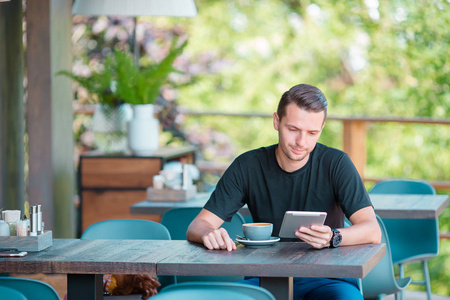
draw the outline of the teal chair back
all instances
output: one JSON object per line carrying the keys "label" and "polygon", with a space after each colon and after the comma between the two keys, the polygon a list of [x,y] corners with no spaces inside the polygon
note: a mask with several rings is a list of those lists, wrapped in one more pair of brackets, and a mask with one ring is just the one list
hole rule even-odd
{"label": "teal chair back", "polygon": [[[173,240],[186,240],[186,233],[189,225],[195,217],[199,214],[203,207],[184,207],[182,208],[174,208],[170,209],[164,213],[162,217],[161,222],[168,230]],[[243,236],[242,226],[245,222],[245,220],[241,214],[238,211],[233,217],[230,222],[223,222],[225,223],[221,226],[226,229],[232,239],[234,239],[236,234],[242,236]]]}
{"label": "teal chair back", "polygon": [[377,219],[381,232],[381,243],[386,243],[386,254],[374,268],[369,273],[366,277],[361,280],[362,290],[364,299],[381,299],[385,295],[397,293],[407,287],[411,281],[411,277],[399,279],[395,278],[391,253],[391,249],[388,234],[381,218],[377,214]]}
{"label": "teal chair back", "polygon": [[[439,229],[438,218],[434,219],[383,219],[389,238],[391,244],[393,264],[399,264],[400,278],[404,278],[404,264],[410,262],[420,261],[422,265],[424,281],[413,281],[412,284],[420,284],[426,287],[428,299],[431,299],[431,287],[427,263],[427,260],[438,255],[439,247]],[[434,187],[427,182],[423,181],[403,179],[394,179],[377,183],[369,192],[369,194],[417,194],[421,195],[428,194],[436,194]]]}
{"label": "teal chair back", "polygon": [[159,294],[152,297],[152,299],[157,300],[184,299],[182,300],[207,300],[211,299],[218,300],[247,300],[251,299],[256,300],[275,300],[275,297],[268,291],[262,287],[246,284],[226,282],[191,282],[189,283],[182,283],[165,287]]}
{"label": "teal chair back", "polygon": [[131,219],[117,219],[115,220],[108,220],[95,223],[89,226],[82,234],[81,239],[142,239],[165,240],[170,240],[171,238],[170,234],[166,227],[159,223],[147,220]]}
{"label": "teal chair back", "polygon": [[246,295],[240,294],[237,292],[228,290],[224,290],[206,289],[196,288],[198,289],[181,290],[177,290],[169,291],[164,293],[160,293],[151,297],[152,300],[206,300],[211,300],[209,299],[218,300],[231,300],[229,299],[238,300],[250,300],[258,298],[253,298]]}
{"label": "teal chair back", "polygon": [[375,184],[372,188],[369,193],[374,194],[436,194],[434,187],[425,181],[414,180],[402,179],[393,179],[379,182]]}
{"label": "teal chair back", "polygon": [[[161,222],[169,231],[173,240],[186,240],[186,232],[190,223],[199,214],[203,207],[184,207],[182,208],[174,208],[165,212],[162,217]],[[242,276],[177,276],[177,282],[207,281],[239,281],[245,278]],[[225,223],[221,226],[226,229],[232,239],[235,239],[236,234],[242,236],[243,236],[242,225],[245,221],[242,215],[238,212],[232,218],[231,222],[223,222]]]}
{"label": "teal chair back", "polygon": [[0,299],[15,299],[38,300],[58,300],[60,299],[58,295],[55,290],[51,286],[44,282],[32,279],[25,278],[7,277],[0,277],[0,287],[4,287],[9,288],[15,290],[24,297],[22,298],[16,294],[16,298],[12,298],[4,297],[2,292],[0,289]]}
{"label": "teal chair back", "polygon": [[[383,221],[390,238],[392,252],[392,256],[394,264],[402,263],[423,258],[432,257],[438,255],[439,243],[439,227],[437,219],[388,219],[384,218]],[[369,194],[436,194],[434,187],[425,181],[420,181],[401,179],[397,179],[378,182],[369,192]],[[411,233],[414,233],[414,239],[411,239]]]}
{"label": "teal chair back", "polygon": [[[404,263],[413,260],[419,260],[423,258],[430,258],[438,255],[439,243],[439,225],[437,219],[383,219],[386,228],[390,238],[392,247],[392,254],[394,264]],[[436,194],[434,187],[425,181],[419,181],[403,179],[397,179],[393,180],[389,180],[378,183],[368,192],[371,194],[418,194],[422,195],[427,194],[431,195]],[[414,239],[411,239],[408,233],[414,232]]]}
{"label": "teal chair back", "polygon": [[23,294],[18,291],[14,289],[3,286],[0,286],[0,294],[2,298],[0,299],[15,300],[27,300],[27,299]]}
{"label": "teal chair back", "polygon": [[[132,239],[165,240],[170,240],[171,238],[169,231],[165,226],[159,223],[148,220],[130,219],[117,219],[113,220],[100,221],[89,226],[82,234],[81,239]],[[175,283],[177,282],[174,276],[157,276],[162,287]]]}

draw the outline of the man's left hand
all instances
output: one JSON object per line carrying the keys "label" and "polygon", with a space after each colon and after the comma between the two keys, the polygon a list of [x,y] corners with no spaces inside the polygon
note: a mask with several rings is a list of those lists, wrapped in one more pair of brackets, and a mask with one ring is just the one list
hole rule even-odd
{"label": "man's left hand", "polygon": [[330,227],[325,225],[312,225],[310,228],[301,226],[295,233],[296,236],[313,247],[319,249],[325,248],[330,246],[330,241],[332,236],[332,232]]}

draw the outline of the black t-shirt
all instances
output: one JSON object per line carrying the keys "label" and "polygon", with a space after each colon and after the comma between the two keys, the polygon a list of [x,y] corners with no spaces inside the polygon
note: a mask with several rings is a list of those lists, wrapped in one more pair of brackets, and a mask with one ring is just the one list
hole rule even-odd
{"label": "black t-shirt", "polygon": [[291,173],[283,171],[276,160],[275,151],[277,145],[251,150],[237,157],[224,173],[211,197],[204,207],[225,221],[230,221],[232,216],[246,203],[255,222],[268,222],[273,223],[273,235],[278,236],[284,214],[287,210],[308,211],[323,211],[328,213],[325,224],[333,228],[343,228],[344,214],[348,217],[360,209],[372,205],[369,196],[357,171],[347,154],[342,151],[317,143],[315,148],[310,154],[308,162],[300,169]]}

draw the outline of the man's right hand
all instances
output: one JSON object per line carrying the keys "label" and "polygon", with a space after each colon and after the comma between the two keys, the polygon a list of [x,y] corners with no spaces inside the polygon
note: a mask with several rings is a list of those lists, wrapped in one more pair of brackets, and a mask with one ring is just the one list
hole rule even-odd
{"label": "man's right hand", "polygon": [[191,222],[187,231],[187,239],[192,242],[201,243],[206,247],[211,250],[227,250],[229,251],[236,250],[236,246],[233,240],[229,236],[228,232],[223,228],[219,228],[224,222],[223,220],[214,214],[205,209],[202,209],[198,216]]}
{"label": "man's right hand", "polygon": [[228,233],[224,228],[221,228],[214,230],[202,236],[202,239],[203,243],[208,249],[213,250],[221,250],[219,249],[225,250],[225,249],[229,251],[236,250],[236,245],[233,240],[229,237]]}

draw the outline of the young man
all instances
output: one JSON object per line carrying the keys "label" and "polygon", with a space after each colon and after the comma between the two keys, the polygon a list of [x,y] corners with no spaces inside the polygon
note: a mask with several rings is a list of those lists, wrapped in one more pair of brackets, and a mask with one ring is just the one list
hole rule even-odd
{"label": "young man", "polygon": [[[301,84],[293,87],[282,95],[277,111],[273,116],[273,124],[278,133],[279,140],[278,144],[249,151],[237,157],[224,174],[218,183],[216,189],[203,209],[190,225],[187,234],[188,240],[203,244],[209,249],[235,250],[236,246],[226,231],[220,227],[224,221],[228,221],[246,203],[255,222],[273,222],[273,236],[278,235],[285,210],[327,211],[326,223],[322,226],[300,227],[295,233],[297,237],[317,249],[349,245],[381,242],[381,233],[368,194],[356,169],[348,156],[342,151],[328,147],[317,142],[324,127],[327,113],[327,100],[319,89],[311,85]],[[355,279],[294,278],[294,299],[362,299]],[[344,228],[344,215],[352,222],[352,226]],[[257,284],[257,278],[251,278],[248,282]]]}

